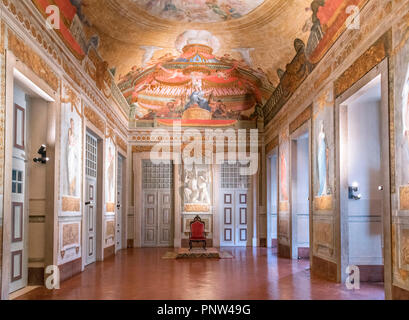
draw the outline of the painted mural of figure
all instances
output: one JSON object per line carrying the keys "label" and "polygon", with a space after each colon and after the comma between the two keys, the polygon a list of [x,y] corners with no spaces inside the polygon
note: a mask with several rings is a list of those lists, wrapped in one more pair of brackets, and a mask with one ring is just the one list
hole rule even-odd
{"label": "painted mural of figure", "polygon": [[195,87],[195,88],[189,99],[189,100],[184,109],[186,110],[193,106],[197,104],[199,107],[208,111],[211,112],[211,108],[208,101],[204,96],[203,92],[201,91],[199,87]]}
{"label": "painted mural of figure", "polygon": [[280,178],[281,196],[281,200],[283,201],[287,201],[289,200],[288,193],[287,172],[287,163],[286,158],[284,153],[281,153],[280,160]]}
{"label": "painted mural of figure", "polygon": [[318,196],[323,196],[327,195],[328,189],[328,176],[327,174],[328,170],[327,166],[328,160],[327,162],[328,157],[327,150],[326,136],[324,130],[324,124],[322,120],[320,123],[320,132],[318,136],[318,165],[319,187],[319,191]]}
{"label": "painted mural of figure", "polygon": [[68,192],[70,196],[77,196],[77,182],[78,162],[79,162],[77,150],[77,141],[75,129],[75,123],[73,117],[70,120],[70,126],[68,130],[67,153],[66,151],[67,161],[67,170],[68,188]]}
{"label": "painted mural of figure", "polygon": [[112,145],[110,145],[108,149],[108,155],[107,180],[107,190],[108,194],[107,199],[108,202],[112,202],[114,201],[113,197],[114,191],[114,154]]}

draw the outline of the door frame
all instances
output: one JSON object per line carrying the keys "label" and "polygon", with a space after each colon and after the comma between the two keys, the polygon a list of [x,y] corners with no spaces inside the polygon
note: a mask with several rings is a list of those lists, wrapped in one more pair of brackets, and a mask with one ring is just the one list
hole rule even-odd
{"label": "door frame", "polygon": [[[34,85],[55,101],[47,103],[48,126],[47,129],[47,155],[50,159],[47,164],[46,173],[46,187],[45,250],[44,263],[45,267],[51,265],[57,265],[58,219],[58,200],[56,196],[59,189],[58,182],[55,178],[59,169],[60,153],[60,142],[56,137],[60,127],[58,119],[60,118],[60,98],[58,92],[53,90],[46,82],[38,77],[31,69],[16,58],[12,51],[6,50],[5,94],[6,98],[5,113],[5,146],[4,169],[4,181],[11,181],[12,153],[14,142],[14,135],[13,131],[14,123],[14,85],[15,71],[17,71],[25,76]],[[12,223],[11,210],[11,183],[4,183],[3,205],[2,209],[0,204],[0,210],[3,209],[3,229],[2,255],[1,289],[0,298],[5,300],[9,299],[9,277],[11,270],[11,255],[10,251],[11,239],[11,227]],[[30,210],[27,203],[25,210]]]}
{"label": "door frame", "polygon": [[296,226],[293,223],[293,178],[292,174],[293,168],[293,142],[299,138],[302,134],[308,133],[308,148],[309,152],[308,159],[308,172],[309,178],[308,183],[309,193],[308,191],[309,202],[308,206],[309,210],[309,247],[310,263],[312,262],[313,254],[313,250],[312,246],[313,242],[313,225],[312,202],[313,197],[312,174],[312,129],[311,118],[306,121],[306,122],[293,132],[289,135],[289,162],[290,166],[289,171],[289,204],[290,210],[289,214],[290,226],[290,257],[295,260],[298,256],[298,252],[293,252],[294,246],[294,231]]}
{"label": "door frame", "polygon": [[277,198],[276,202],[277,208],[277,242],[278,240],[278,217],[279,195],[279,146],[275,146],[271,151],[266,154],[267,171],[267,196],[266,201],[267,209],[266,207],[267,221],[267,237],[266,235],[267,243],[267,248],[272,248],[272,231],[271,233],[272,225],[272,218],[269,212],[270,208],[272,204],[271,194],[272,190],[271,186],[272,182],[271,175],[272,174],[271,167],[271,158],[275,155],[277,156],[276,171]]}
{"label": "door frame", "polygon": [[[342,164],[341,153],[341,137],[347,133],[341,127],[341,122],[346,117],[346,107],[343,103],[377,77],[381,75],[381,104],[380,108],[381,130],[381,144],[383,168],[390,168],[390,147],[389,143],[390,131],[389,96],[391,94],[389,88],[389,63],[388,58],[386,58],[381,62],[336,99],[335,102],[336,149],[336,187],[338,191],[338,198],[336,202],[337,210],[339,216],[336,220],[338,225],[336,226],[338,243],[338,280],[343,281],[346,276],[346,272],[348,253],[348,234],[346,216],[348,214],[345,203],[348,196],[348,191],[343,187],[347,182],[345,168]],[[382,216],[383,222],[383,238],[384,276],[385,296],[389,300],[392,296],[392,252],[391,243],[392,239],[391,224],[391,205],[390,182],[390,170],[383,170],[384,202],[384,211]]]}
{"label": "door frame", "polygon": [[[121,247],[117,248],[115,244],[115,250],[116,252],[123,249],[127,248],[127,234],[126,230],[127,222],[127,212],[126,199],[127,189],[126,184],[127,178],[126,180],[127,174],[126,175],[127,165],[127,157],[118,147],[117,150],[117,158],[121,157],[122,159],[122,183],[121,216]],[[116,218],[117,220],[117,215]]]}
{"label": "door frame", "polygon": [[[96,196],[97,197],[96,208],[96,261],[103,261],[103,253],[104,249],[103,242],[103,192],[104,168],[103,163],[105,150],[105,143],[104,134],[98,129],[84,116],[83,133],[83,159],[84,159],[82,168],[83,172],[83,186],[86,186],[86,174],[85,170],[86,164],[86,134],[89,133],[94,136],[97,140],[97,187]],[[82,215],[82,272],[87,265],[86,262],[86,251],[87,231],[85,227],[87,224],[85,211],[86,209],[84,204]],[[82,201],[86,202],[86,189],[85,187],[81,188],[83,193],[82,197]]]}

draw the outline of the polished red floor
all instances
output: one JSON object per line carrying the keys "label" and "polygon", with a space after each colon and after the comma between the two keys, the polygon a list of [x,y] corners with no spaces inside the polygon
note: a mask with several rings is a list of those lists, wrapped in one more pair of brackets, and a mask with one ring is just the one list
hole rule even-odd
{"label": "polished red floor", "polygon": [[350,291],[343,285],[330,282],[310,276],[308,261],[292,261],[285,259],[279,259],[270,249],[262,248],[241,248],[237,249],[223,249],[233,253],[235,259],[211,260],[204,259],[196,260],[165,260],[161,258],[169,249],[130,249],[119,252],[116,257],[109,259],[102,263],[97,263],[87,268],[84,272],[61,284],[61,290],[51,291],[44,288],[37,289],[19,298],[21,299],[101,299],[105,300],[118,299],[133,299],[152,300],[156,299],[183,300],[229,300],[246,299],[251,300],[304,299],[384,299],[383,284],[361,284],[361,290]]}

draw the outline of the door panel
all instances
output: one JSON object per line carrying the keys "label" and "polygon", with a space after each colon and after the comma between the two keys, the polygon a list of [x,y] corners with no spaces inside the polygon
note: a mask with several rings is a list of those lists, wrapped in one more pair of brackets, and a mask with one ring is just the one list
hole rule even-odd
{"label": "door panel", "polygon": [[28,272],[27,268],[28,258],[27,249],[25,245],[26,240],[27,228],[26,222],[27,218],[25,201],[26,197],[26,147],[25,143],[26,139],[26,116],[25,108],[15,104],[14,117],[14,141],[12,165],[12,183],[11,206],[12,210],[11,215],[12,222],[11,231],[11,243],[10,247],[11,261],[11,266],[9,292],[11,293],[21,289],[27,286],[27,276]]}
{"label": "door panel", "polygon": [[117,188],[117,204],[116,225],[116,251],[122,249],[122,201],[123,179],[123,162],[124,160],[122,156],[118,157]]}
{"label": "door panel", "polygon": [[143,205],[142,209],[143,215],[142,238],[144,247],[173,247],[174,234],[173,230],[174,226],[173,219],[173,173],[172,164],[165,164],[155,165],[148,160],[143,161],[144,176],[143,177]]}
{"label": "door panel", "polygon": [[86,139],[86,178],[85,195],[86,203],[85,210],[86,232],[86,238],[85,245],[86,251],[85,266],[96,262],[96,235],[97,193],[97,162],[98,164],[97,149],[98,142],[95,137],[88,133],[87,132]]}

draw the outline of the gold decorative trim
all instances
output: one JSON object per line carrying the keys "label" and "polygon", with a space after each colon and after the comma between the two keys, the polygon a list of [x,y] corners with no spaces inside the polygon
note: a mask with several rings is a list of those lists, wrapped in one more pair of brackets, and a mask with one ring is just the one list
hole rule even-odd
{"label": "gold decorative trim", "polygon": [[334,86],[335,96],[338,97],[352,86],[366,74],[388,56],[390,52],[391,42],[391,31],[388,31],[377,41],[362,55],[358,59],[335,81]]}
{"label": "gold decorative trim", "polygon": [[315,197],[314,200],[314,206],[315,210],[320,211],[329,211],[333,209],[333,196],[331,195],[326,195],[328,196]]}
{"label": "gold decorative trim", "polygon": [[80,212],[80,199],[78,198],[63,197],[62,200],[62,211],[65,212]]}
{"label": "gold decorative trim", "polygon": [[110,212],[111,213],[115,212],[115,203],[107,203],[106,206],[106,212]]}
{"label": "gold decorative trim", "polygon": [[55,91],[57,91],[59,87],[59,79],[53,71],[43,59],[32,49],[28,46],[13,33],[9,28],[8,39],[8,47],[21,62],[25,64],[39,77],[43,80]]}
{"label": "gold decorative trim", "polygon": [[184,212],[190,212],[188,213],[195,212],[210,212],[210,207],[209,205],[195,204],[185,204],[184,207]]}
{"label": "gold decorative trim", "polygon": [[312,113],[312,105],[310,105],[292,122],[291,122],[289,126],[290,134],[294,133],[298,128],[299,128],[306,122],[310,119],[311,119]]}
{"label": "gold decorative trim", "polygon": [[89,120],[96,128],[102,132],[105,132],[105,123],[104,119],[97,114],[92,108],[86,105],[84,105],[84,114],[87,120]]}

